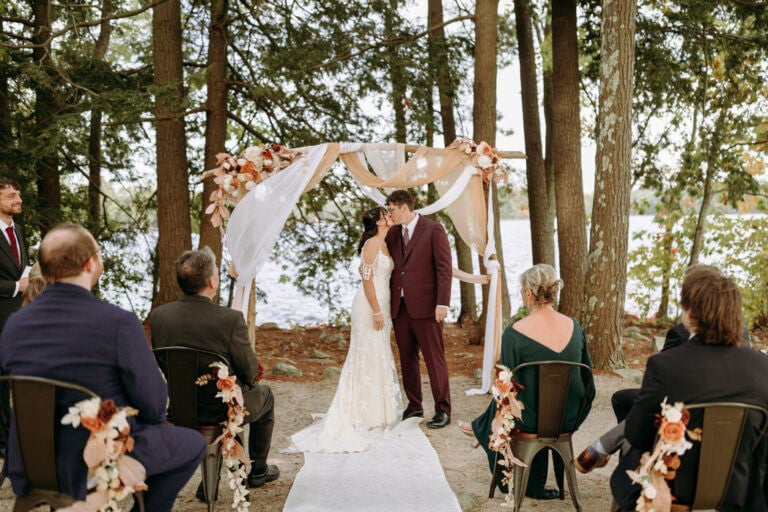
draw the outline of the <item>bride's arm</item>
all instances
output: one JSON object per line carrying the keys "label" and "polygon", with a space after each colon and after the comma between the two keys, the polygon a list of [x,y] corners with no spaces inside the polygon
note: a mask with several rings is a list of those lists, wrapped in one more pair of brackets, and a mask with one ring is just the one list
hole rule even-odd
{"label": "bride's arm", "polygon": [[385,322],[377,299],[373,281],[375,260],[379,250],[377,242],[370,238],[365,244],[363,248],[362,255],[361,273],[363,290],[366,298],[373,312],[373,316],[372,320],[374,330],[382,330]]}

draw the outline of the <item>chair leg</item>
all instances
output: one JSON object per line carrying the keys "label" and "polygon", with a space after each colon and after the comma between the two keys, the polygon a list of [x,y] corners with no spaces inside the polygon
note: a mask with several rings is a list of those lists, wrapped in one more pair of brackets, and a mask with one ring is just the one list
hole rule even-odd
{"label": "chair leg", "polygon": [[208,506],[208,512],[212,512],[217,495],[221,465],[221,453],[219,443],[208,444],[206,450],[206,454],[201,466],[202,477],[204,494],[206,502]]}
{"label": "chair leg", "polygon": [[494,458],[494,468],[492,474],[492,478],[489,491],[488,498],[491,499],[494,497],[497,484],[501,477],[501,466],[499,463],[500,454],[497,452]]}
{"label": "chair leg", "polygon": [[565,473],[567,478],[572,500],[574,507],[577,511],[581,511],[580,496],[576,475],[572,445],[570,440],[553,444],[553,448],[557,451],[561,458],[565,468]]}
{"label": "chair leg", "polygon": [[546,448],[546,445],[536,440],[526,440],[522,438],[513,438],[513,454],[527,465],[524,467],[514,465],[513,476],[514,474],[514,512],[519,511],[526,492],[527,487],[530,474],[530,466],[537,453],[542,449]]}
{"label": "chair leg", "polygon": [[560,500],[564,500],[564,477],[565,467],[563,459],[560,455],[559,451],[555,450],[549,450],[552,452],[553,470],[557,487],[560,493],[559,498]]}

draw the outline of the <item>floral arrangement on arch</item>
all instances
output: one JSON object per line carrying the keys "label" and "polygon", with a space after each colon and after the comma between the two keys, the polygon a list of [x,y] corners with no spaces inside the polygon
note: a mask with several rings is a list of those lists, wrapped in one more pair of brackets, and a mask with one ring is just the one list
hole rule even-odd
{"label": "floral arrangement on arch", "polygon": [[120,511],[118,502],[135,492],[148,489],[145,483],[146,471],[142,464],[126,453],[132,451],[135,441],[130,435],[130,426],[126,418],[139,414],[136,409],[129,407],[118,408],[112,399],[103,401],[98,397],[81,401],[70,407],[60,422],[65,425],[71,425],[75,428],[81,425],[91,432],[84,450],[83,457],[88,467],[88,493],[85,501],[79,501],[66,508],[60,509],[60,512],[73,512]]}
{"label": "floral arrangement on arch", "polygon": [[482,141],[478,144],[466,137],[457,138],[447,149],[456,149],[462,151],[471,158],[475,166],[482,174],[485,183],[489,183],[492,181],[498,183],[507,183],[508,179],[508,170],[502,163],[502,158],[500,153],[497,149]]}
{"label": "floral arrangement on arch", "polygon": [[[516,419],[521,417],[522,405],[517,399],[517,388],[521,386],[514,381],[512,371],[504,365],[498,364],[497,369],[497,376],[491,389],[493,398],[497,405],[495,415],[491,425],[491,431],[489,445],[490,449],[499,453],[503,457],[497,462],[504,467],[503,472],[502,484],[509,484],[512,478],[513,464],[523,467],[527,466],[512,453],[511,440],[516,424]],[[509,501],[510,495],[505,498]]]}
{"label": "floral arrangement on arch", "polygon": [[248,492],[245,484],[246,476],[246,465],[249,461],[241,444],[237,439],[237,435],[243,431],[244,418],[248,413],[244,408],[244,401],[242,391],[234,375],[230,375],[228,367],[223,362],[215,362],[210,365],[212,369],[211,373],[200,376],[196,381],[196,385],[205,385],[215,379],[218,391],[215,396],[221,399],[228,407],[227,419],[223,424],[223,432],[215,442],[220,442],[221,446],[224,464],[227,470],[229,486],[235,492],[231,509],[240,512],[248,512],[250,504],[247,498]]}
{"label": "floral arrangement on arch", "polygon": [[673,480],[680,465],[680,456],[694,445],[685,436],[694,441],[701,441],[701,428],[691,430],[687,428],[691,415],[682,402],[677,402],[672,405],[668,404],[666,396],[661,404],[661,413],[658,417],[659,426],[658,431],[658,438],[652,453],[646,452],[642,455],[640,465],[637,471],[626,471],[631,480],[641,486],[642,492],[636,503],[636,510],[642,512],[665,512],[671,510],[673,498],[667,482]]}
{"label": "floral arrangement on arch", "polygon": [[203,172],[203,179],[213,176],[218,188],[212,192],[209,198],[210,203],[205,212],[211,216],[211,221],[214,227],[222,228],[223,220],[228,218],[230,213],[229,207],[235,204],[259,183],[265,180],[271,175],[284,169],[297,158],[298,153],[282,145],[271,143],[246,148],[239,155],[235,156],[224,153],[217,154],[217,167]]}

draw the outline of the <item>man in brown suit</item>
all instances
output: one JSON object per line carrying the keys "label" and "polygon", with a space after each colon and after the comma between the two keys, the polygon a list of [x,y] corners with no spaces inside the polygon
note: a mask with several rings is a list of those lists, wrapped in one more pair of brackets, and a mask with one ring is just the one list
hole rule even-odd
{"label": "man in brown suit", "polygon": [[441,428],[450,423],[450,397],[449,380],[442,333],[442,322],[447,316],[451,290],[452,264],[449,240],[442,225],[421,216],[413,211],[414,199],[407,190],[396,190],[387,197],[387,206],[396,225],[390,229],[386,237],[386,244],[395,263],[390,282],[391,300],[391,311],[400,360],[404,389],[409,402],[403,414],[403,420],[415,416],[423,416],[421,379],[419,363],[419,350],[423,354],[428,373],[435,406],[435,415],[427,424],[429,428]]}

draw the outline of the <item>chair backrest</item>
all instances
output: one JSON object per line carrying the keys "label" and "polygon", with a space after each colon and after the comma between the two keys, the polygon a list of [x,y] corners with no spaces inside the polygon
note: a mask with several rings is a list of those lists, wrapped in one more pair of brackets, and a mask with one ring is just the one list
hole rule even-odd
{"label": "chair backrest", "polygon": [[31,376],[5,376],[0,376],[0,381],[8,381],[10,385],[13,415],[16,435],[25,477],[32,489],[59,492],[55,460],[55,444],[54,435],[58,420],[56,416],[56,391],[66,390],[76,392],[74,396],[82,393],[82,397],[73,401],[98,397],[95,393],[84,387],[66,382]]}
{"label": "chair backrest", "polygon": [[154,349],[154,355],[167,380],[170,402],[169,419],[176,425],[192,428],[208,425],[215,425],[226,419],[227,407],[221,400],[214,397],[218,390],[213,381],[203,386],[197,386],[196,381],[200,376],[212,372],[211,363],[216,362],[224,362],[231,370],[231,364],[227,356],[211,351],[181,346],[172,346]]}
{"label": "chair backrest", "polygon": [[539,372],[538,383],[537,436],[541,438],[557,438],[562,432],[572,372],[579,372],[584,386],[585,393],[581,403],[577,417],[577,424],[583,420],[583,416],[589,394],[593,385],[593,380],[591,368],[585,364],[576,362],[551,360],[552,361],[539,361],[520,364],[513,369],[513,375],[517,375],[520,370],[529,367],[537,367]]}
{"label": "chair backrest", "polygon": [[730,402],[714,402],[710,403],[693,404],[685,406],[690,410],[703,409],[702,439],[699,457],[696,486],[692,510],[718,510],[726,495],[732,472],[740,447],[744,430],[750,411],[755,411],[762,415],[762,424],[751,450],[754,450],[765,435],[768,428],[768,410],[762,407],[749,404]]}

